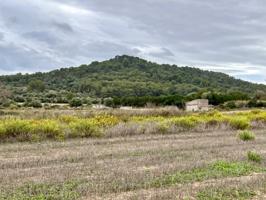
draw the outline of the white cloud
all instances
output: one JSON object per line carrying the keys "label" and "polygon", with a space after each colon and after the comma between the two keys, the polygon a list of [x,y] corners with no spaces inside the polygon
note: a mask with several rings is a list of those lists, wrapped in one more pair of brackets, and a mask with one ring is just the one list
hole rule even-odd
{"label": "white cloud", "polygon": [[65,4],[60,4],[59,3],[58,8],[67,14],[82,15],[93,15],[93,12],[90,12],[89,10],[81,8],[78,7]]}

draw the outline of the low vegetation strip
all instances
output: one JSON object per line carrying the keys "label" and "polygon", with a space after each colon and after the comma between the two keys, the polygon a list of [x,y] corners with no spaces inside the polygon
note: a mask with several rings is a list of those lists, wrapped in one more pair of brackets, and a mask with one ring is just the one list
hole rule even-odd
{"label": "low vegetation strip", "polygon": [[206,188],[198,190],[196,197],[197,200],[246,200],[250,199],[254,200],[261,199],[265,199],[266,195],[266,185],[265,178],[262,178],[260,181],[241,184],[236,184],[232,186],[225,185],[219,187],[215,186],[207,186]]}
{"label": "low vegetation strip", "polygon": [[197,199],[200,200],[243,200],[250,199],[255,196],[256,196],[256,192],[248,188],[224,188],[226,189],[221,188],[217,189],[219,188],[212,189],[214,188],[210,188],[199,192],[197,195]]}
{"label": "low vegetation strip", "polygon": [[42,183],[38,184],[30,183],[32,184],[27,184],[21,187],[8,191],[0,191],[0,200],[45,200],[49,199],[68,200],[73,200],[77,199],[81,197],[81,193],[78,191],[78,187],[81,183],[82,182],[74,181],[68,181],[64,183],[52,184],[46,184]]}
{"label": "low vegetation strip", "polygon": [[266,172],[266,168],[262,168],[248,163],[236,162],[234,162],[218,161],[206,167],[200,168],[196,168],[188,171],[184,171],[178,172],[161,177],[151,182],[150,185],[152,187],[165,187],[174,185],[179,184],[187,183],[198,182],[210,179],[215,179],[227,177],[234,177],[245,176],[255,172]]}
{"label": "low vegetation strip", "polygon": [[[234,162],[218,161],[208,166],[185,171],[177,172],[173,174],[157,178],[148,183],[129,184],[128,186],[116,185],[119,183],[112,183],[112,189],[111,191],[116,193],[132,191],[144,189],[159,188],[165,188],[179,184],[183,184],[200,182],[211,179],[221,179],[227,177],[239,177],[249,175],[252,173],[258,172],[265,173],[266,169],[258,165],[242,162]],[[0,191],[0,199],[11,200],[15,199],[32,200],[44,200],[48,199],[69,200],[73,200],[81,198],[93,185],[89,184],[86,180],[73,180],[60,183],[28,183],[23,186],[13,189]],[[256,193],[250,190],[245,191],[237,188],[223,189],[218,189],[210,188],[197,192],[197,199],[201,200],[204,199],[245,199],[254,196]]]}
{"label": "low vegetation strip", "polygon": [[102,137],[121,136],[143,134],[155,134],[176,133],[181,131],[196,130],[224,129],[225,128],[229,129],[244,130],[251,128],[257,128],[266,124],[266,111],[260,110],[254,110],[256,111],[229,113],[223,113],[216,111],[208,112],[206,113],[186,114],[179,116],[152,116],[154,115],[146,116],[116,115],[106,115],[102,114],[88,117],[73,116],[67,115],[60,115],[56,117],[44,118],[21,119],[19,116],[15,116],[3,118],[0,122],[0,137],[1,141],[11,140],[26,141],[37,141],[45,139],[62,139],[80,137]]}

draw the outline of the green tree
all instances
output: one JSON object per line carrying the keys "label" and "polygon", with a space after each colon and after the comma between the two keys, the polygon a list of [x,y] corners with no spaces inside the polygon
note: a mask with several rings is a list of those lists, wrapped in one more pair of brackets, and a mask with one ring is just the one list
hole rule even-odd
{"label": "green tree", "polygon": [[79,98],[73,98],[69,103],[70,106],[73,107],[78,107],[82,106],[82,100]]}
{"label": "green tree", "polygon": [[28,90],[30,91],[39,92],[43,92],[45,89],[45,85],[43,81],[39,80],[33,80],[29,82],[28,86]]}

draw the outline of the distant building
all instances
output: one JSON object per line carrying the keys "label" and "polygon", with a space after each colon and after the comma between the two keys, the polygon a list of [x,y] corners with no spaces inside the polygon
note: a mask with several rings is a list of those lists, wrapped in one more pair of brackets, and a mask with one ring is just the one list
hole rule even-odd
{"label": "distant building", "polygon": [[100,104],[94,104],[93,103],[92,108],[97,109],[107,109],[108,107],[104,105]]}
{"label": "distant building", "polygon": [[127,106],[121,106],[120,109],[123,110],[133,110],[133,107]]}
{"label": "distant building", "polygon": [[208,111],[209,109],[209,103],[208,99],[197,99],[186,103],[186,111]]}

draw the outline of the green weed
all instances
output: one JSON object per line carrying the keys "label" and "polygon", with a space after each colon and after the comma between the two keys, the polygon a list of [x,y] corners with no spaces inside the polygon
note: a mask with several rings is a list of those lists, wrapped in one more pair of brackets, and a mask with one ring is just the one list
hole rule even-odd
{"label": "green weed", "polygon": [[247,175],[253,172],[264,171],[263,169],[252,165],[248,163],[232,162],[234,163],[223,161],[218,161],[206,167],[193,169],[188,171],[183,171],[168,175],[164,176],[153,181],[149,184],[153,187],[162,187],[174,185],[180,183],[187,183],[206,180],[213,178],[231,177],[235,177]]}
{"label": "green weed", "polygon": [[239,188],[224,188],[226,189],[220,188],[207,188],[197,193],[197,199],[200,200],[242,200],[249,199],[255,196],[256,194],[255,192],[247,188],[243,189],[245,188],[237,189]]}
{"label": "green weed", "polygon": [[244,141],[255,140],[255,137],[254,133],[250,132],[252,131],[245,130],[243,131],[241,131],[238,135],[240,139]]}
{"label": "green weed", "polygon": [[242,130],[246,129],[250,127],[250,120],[249,122],[248,118],[244,117],[235,117],[237,116],[233,117],[229,119],[229,123],[231,127],[238,130]]}
{"label": "green weed", "polygon": [[247,154],[248,160],[255,162],[260,163],[262,160],[261,156],[257,153],[252,151],[249,151]]}
{"label": "green weed", "polygon": [[74,181],[69,181],[69,182],[57,184],[28,184],[24,186],[14,190],[10,191],[0,191],[0,199],[7,200],[50,200],[54,199],[59,200],[74,200],[80,198],[80,194],[77,190],[79,183]]}

